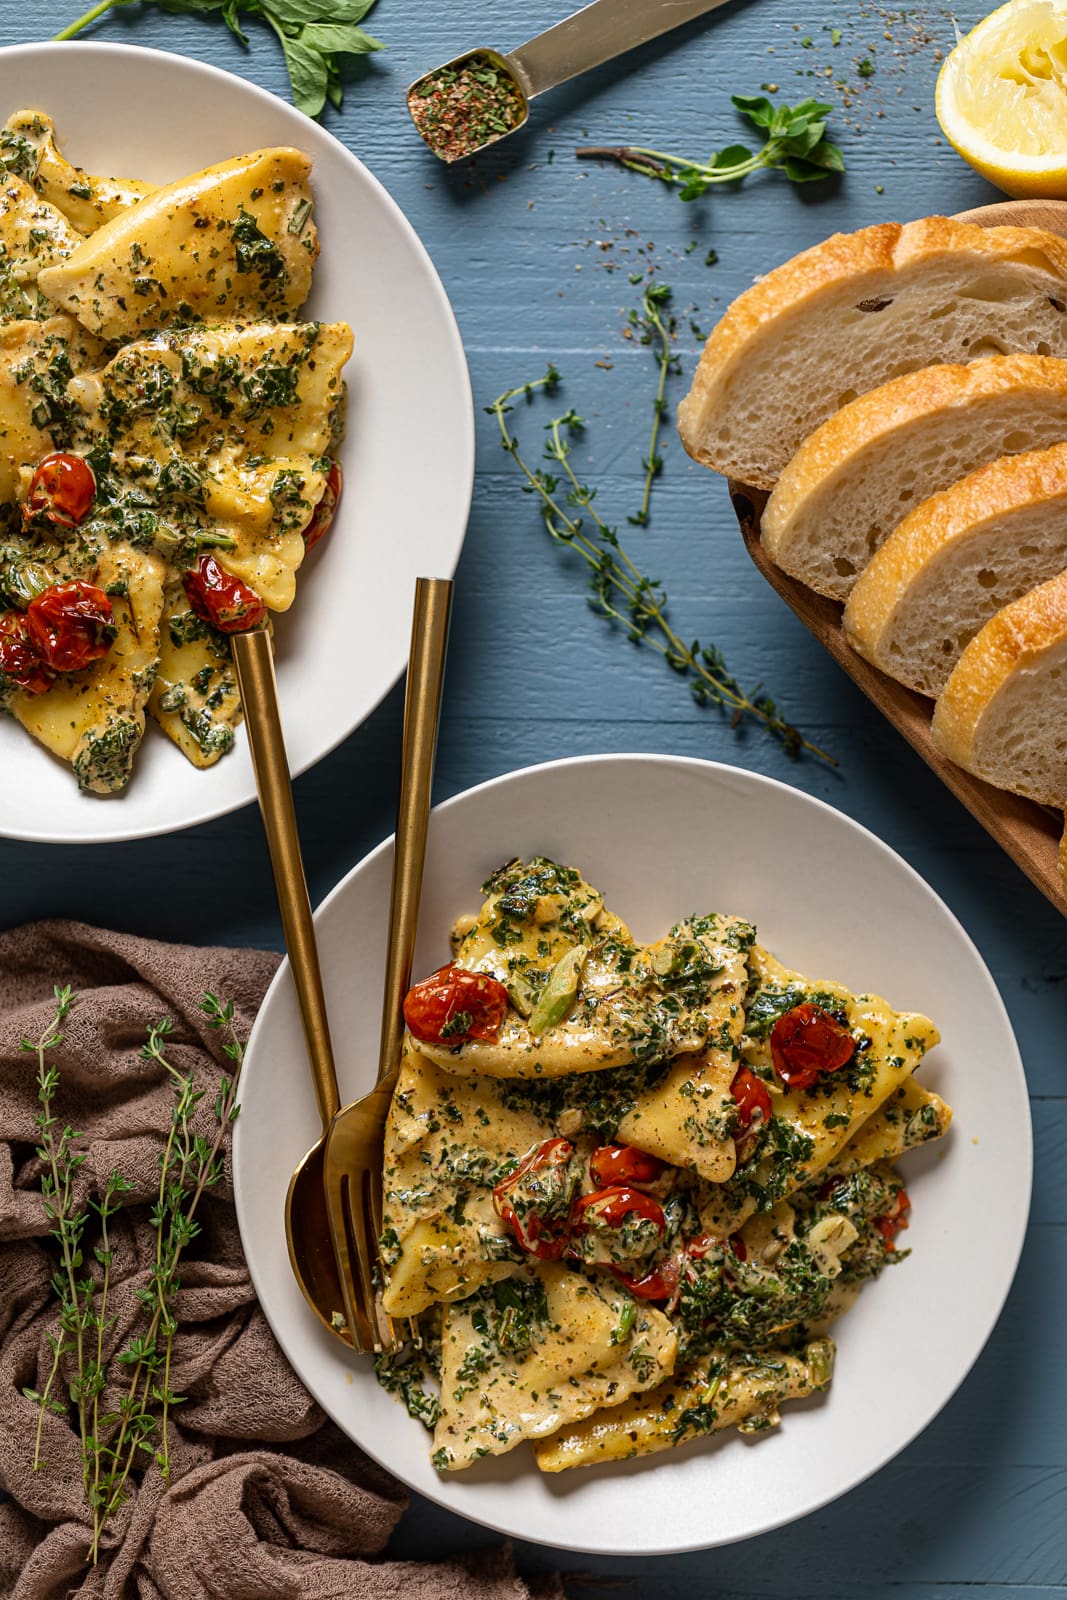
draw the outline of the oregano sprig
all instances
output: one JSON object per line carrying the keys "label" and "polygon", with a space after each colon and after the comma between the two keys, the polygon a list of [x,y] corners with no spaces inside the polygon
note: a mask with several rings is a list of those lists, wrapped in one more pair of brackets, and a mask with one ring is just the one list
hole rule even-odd
{"label": "oregano sprig", "polygon": [[737,181],[760,169],[779,170],[795,184],[816,181],[846,170],[841,149],[826,137],[826,120],[833,108],[830,104],[807,99],[794,106],[774,105],[763,96],[732,96],[732,104],[766,136],[763,146],[756,152],[740,144],[729,145],[701,161],[644,147],[628,146],[578,148],[576,155],[582,159],[605,159],[678,188],[682,201],[698,199],[712,186]]}
{"label": "oregano sprig", "polygon": [[496,418],[503,448],[510,454],[525,478],[524,491],[539,497],[544,524],[551,537],[580,556],[590,569],[590,604],[600,615],[623,626],[631,642],[646,644],[663,656],[669,666],[687,680],[692,698],[700,705],[714,704],[728,713],[735,728],[748,719],[762,725],[793,757],[804,750],[834,766],[837,762],[790,723],[761,685],[747,694],[729,669],[719,648],[694,640],[687,645],[667,618],[667,593],[663,583],[644,574],[623,548],[615,529],[603,520],[594,504],[596,490],[578,480],[571,461],[571,439],[586,423],[572,408],[547,422],[544,456],[559,472],[529,466],[507,421],[517,397],[531,398],[537,389],[552,393],[561,381],[559,372],[551,365],[544,376],[503,392],[485,411]]}
{"label": "oregano sprig", "polygon": [[344,96],[339,61],[342,55],[363,55],[386,47],[358,26],[376,0],[99,0],[86,12],[55,36],[57,40],[71,39],[112,10],[133,4],[156,5],[165,12],[182,15],[204,15],[216,12],[243,44],[251,44],[241,19],[260,19],[272,28],[282,45],[294,104],[308,115],[317,118],[327,101],[340,108]]}

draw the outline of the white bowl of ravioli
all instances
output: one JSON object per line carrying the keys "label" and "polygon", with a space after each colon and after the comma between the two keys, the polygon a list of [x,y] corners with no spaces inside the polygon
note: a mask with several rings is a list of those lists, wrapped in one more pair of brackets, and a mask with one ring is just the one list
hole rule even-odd
{"label": "white bowl of ravioli", "polygon": [[[506,861],[540,856],[578,870],[634,935],[630,963],[658,973],[657,1005],[681,959],[690,1007],[675,1011],[667,1048],[683,1052],[654,1081],[655,1093],[611,1124],[615,1142],[644,1145],[691,1168],[710,1161],[719,1202],[740,1197],[728,1174],[747,1160],[744,1130],[715,1116],[741,1063],[770,1086],[776,1122],[794,1123],[803,1106],[814,1140],[800,1192],[769,1196],[762,1219],[702,1215],[722,1266],[728,1238],[747,1241],[748,1270],[725,1275],[752,1283],[760,1229],[791,1202],[797,1240],[853,1260],[871,1245],[874,1212],[852,1211],[853,1235],[837,1226],[855,1191],[834,1182],[916,1142],[902,1131],[911,1114],[940,1134],[953,1107],[953,1128],[900,1157],[898,1171],[912,1202],[907,1233],[884,1227],[899,1259],[870,1283],[830,1331],[838,1350],[829,1388],[822,1328],[812,1325],[778,1370],[705,1372],[670,1347],[671,1305],[631,1295],[610,1266],[585,1264],[584,1326],[562,1284],[572,1260],[536,1261],[508,1249],[500,1212],[471,1179],[471,1150],[423,1215],[473,1220],[497,1285],[539,1283],[553,1318],[581,1332],[582,1361],[573,1363],[549,1323],[535,1330],[539,1380],[520,1406],[499,1403],[506,1387],[521,1392],[522,1364],[490,1347],[514,1295],[495,1300],[492,1281],[444,1314],[458,1345],[444,1360],[449,1390],[434,1439],[307,1313],[288,1268],[281,1215],[288,1174],[317,1132],[312,1090],[291,1072],[301,1032],[287,967],[283,966],[263,1006],[250,1046],[234,1149],[241,1233],[259,1297],[289,1359],[321,1403],[352,1437],[422,1494],[506,1534],[578,1550],[647,1553],[706,1547],[747,1537],[801,1516],[850,1489],[906,1445],[952,1395],[989,1336],[1015,1271],[1029,1203],[1030,1125],[1022,1067],[999,996],[973,945],[935,894],[880,841],[827,806],[765,778],[705,762],[623,755],[562,762],[505,776],[435,809],[415,968],[420,978],[450,961],[449,928],[483,904],[480,886]],[[479,1043],[423,1043],[429,1064],[395,1127],[429,1180],[441,1179],[448,1124],[465,1147],[492,1144],[465,1124],[499,1119],[503,1147],[563,1134],[588,1163],[590,1146],[608,1139],[602,1095],[592,1140],[573,1117],[581,1095],[553,1103],[546,1080],[569,1084],[567,1023],[599,1021],[584,1005],[604,975],[587,954],[578,987],[579,1007],[530,1042],[531,1006],[513,1007],[472,1079]],[[391,850],[388,842],[351,872],[316,916],[345,1100],[368,1085],[381,976]],[[803,1095],[776,1080],[768,1036],[777,1018],[809,999],[853,1033],[854,1059]],[[427,1274],[444,1297],[457,1260],[475,1283],[478,1243],[445,1259],[429,1229],[400,1263],[398,1314],[416,1307]],[[509,978],[500,960],[522,940],[493,938],[494,894],[531,902],[518,880],[496,879],[482,923],[460,952],[479,972]],[[532,1090],[549,1122],[509,1126],[500,1085],[523,1051],[543,1069],[504,1089]],[[713,1138],[699,1150],[668,1091],[688,1083],[680,1099],[706,1108]],[[741,1002],[736,1061],[721,1028],[730,1012],[725,985]],[[695,1012],[714,1024],[711,1056],[693,1048]],[[685,949],[705,941],[706,993]],[[778,1294],[783,1263],[770,1254],[762,1288]],[[781,974],[772,958],[805,977],[801,993]],[[626,1072],[601,1062],[583,1081]],[[757,1436],[741,1440],[730,1426],[747,1418]],[[885,1117],[894,1104],[910,1110],[893,1128]],[[729,933],[743,924],[756,930],[752,944]],[[719,1101],[700,1093],[718,1071]],[[393,1202],[401,1243],[411,1224]],[[558,959],[549,926],[544,962]],[[618,983],[600,989],[617,1006]]]}
{"label": "white bowl of ravioli", "polygon": [[[255,797],[226,650],[191,638],[184,573],[210,557],[268,609],[274,628],[279,687],[294,772],[314,763],[368,715],[403,669],[414,581],[421,572],[452,572],[463,540],[473,469],[473,425],[466,365],[452,314],[431,263],[400,211],[359,161],[325,131],[267,92],[190,59],[129,47],[77,43],[0,50],[6,244],[30,242],[0,286],[7,369],[31,376],[0,397],[6,447],[0,454],[0,499],[10,504],[2,568],[28,552],[57,586],[84,580],[106,596],[116,634],[106,655],[37,694],[6,692],[11,717],[0,718],[0,759],[9,778],[0,812],[0,833],[45,841],[104,841],[167,831],[223,813]],[[56,449],[88,458],[97,473],[97,498],[78,527],[24,512],[35,462]],[[423,472],[407,472],[400,418],[417,391],[439,421],[420,447]],[[345,484],[332,530],[317,549],[304,537],[339,473]],[[187,186],[152,219],[153,192],[216,166],[216,177]],[[127,785],[121,781],[145,713],[150,721]],[[2,604],[27,610],[31,571]]]}

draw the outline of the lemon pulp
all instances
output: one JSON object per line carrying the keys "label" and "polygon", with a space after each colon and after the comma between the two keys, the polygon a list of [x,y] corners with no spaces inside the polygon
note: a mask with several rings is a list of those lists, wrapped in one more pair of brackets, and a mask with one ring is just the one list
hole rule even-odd
{"label": "lemon pulp", "polygon": [[1054,194],[1067,192],[1067,0],[1010,0],[960,41],[944,64],[937,85],[937,115],[947,137],[964,158],[1010,194]]}

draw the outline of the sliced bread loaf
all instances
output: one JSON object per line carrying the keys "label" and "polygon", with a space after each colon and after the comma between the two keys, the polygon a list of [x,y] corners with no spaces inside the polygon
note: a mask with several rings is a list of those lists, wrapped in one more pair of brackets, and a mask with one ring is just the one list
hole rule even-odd
{"label": "sliced bread loaf", "polygon": [[993,784],[1047,804],[1063,806],[1067,799],[1067,570],[998,612],[966,647],[936,704],[932,726],[933,741],[945,755],[973,774]]}
{"label": "sliced bread loaf", "polygon": [[773,491],[762,516],[762,541],[770,557],[786,571],[825,595],[844,601],[872,555],[914,506],[990,460],[1067,441],[1067,361],[1032,355],[989,357],[966,365],[942,365],[907,374],[851,402],[805,440]]}
{"label": "sliced bread loaf", "polygon": [[854,586],[843,616],[846,636],[859,653],[899,682],[936,698],[965,647],[995,613],[1067,567],[1067,443],[1049,449],[999,459],[982,467],[916,507],[878,549]]}
{"label": "sliced bread loaf", "polygon": [[941,362],[959,363],[989,354],[1027,351],[1067,357],[1067,240],[1041,230],[1009,227],[984,228],[940,216],[905,224],[887,223],[836,236],[797,256],[762,278],[731,305],[708,339],[690,391],[679,407],[678,425],[685,448],[697,461],[748,484],[769,489],[806,436],[849,400],[901,374]]}

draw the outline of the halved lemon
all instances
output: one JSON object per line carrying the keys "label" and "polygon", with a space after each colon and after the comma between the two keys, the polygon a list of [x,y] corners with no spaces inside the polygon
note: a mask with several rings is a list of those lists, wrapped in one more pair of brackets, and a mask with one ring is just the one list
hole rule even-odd
{"label": "halved lemon", "polygon": [[963,37],[945,61],[936,84],[936,114],[949,143],[982,175],[1013,197],[1067,197],[1067,0],[1010,0]]}

